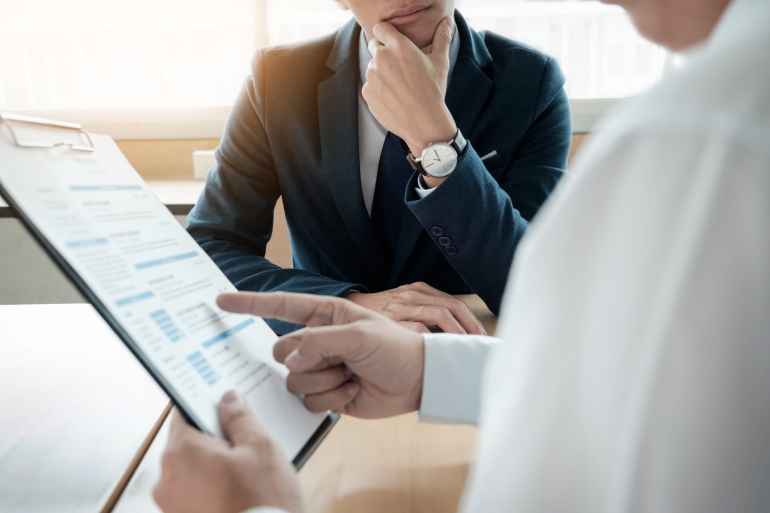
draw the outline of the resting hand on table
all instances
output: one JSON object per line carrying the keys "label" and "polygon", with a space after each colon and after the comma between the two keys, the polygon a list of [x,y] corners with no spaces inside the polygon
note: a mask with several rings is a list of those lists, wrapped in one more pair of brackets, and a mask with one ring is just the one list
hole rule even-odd
{"label": "resting hand on table", "polygon": [[252,293],[222,294],[216,302],[224,310],[305,324],[306,328],[282,337],[274,346],[274,355],[277,361],[284,363],[291,370],[286,383],[291,392],[304,396],[304,404],[312,411],[332,410],[363,418],[382,418],[419,410],[422,391],[424,356],[423,335],[405,328],[381,315],[339,298],[278,292],[274,293]]}
{"label": "resting hand on table", "polygon": [[486,335],[485,329],[464,302],[421,282],[420,282],[381,292],[368,294],[356,292],[347,293],[344,298],[368,309],[379,313],[399,323],[406,328],[419,332],[429,332],[428,327],[435,327],[447,333]]}
{"label": "resting hand on table", "polygon": [[301,497],[295,472],[290,462],[253,416],[245,402],[235,392],[228,392],[218,407],[220,422],[228,441],[210,437],[189,426],[179,413],[175,412],[172,420],[168,444],[162,460],[162,474],[153,494],[155,501],[165,513],[238,513],[257,506],[274,506],[292,513],[300,513],[302,509]]}

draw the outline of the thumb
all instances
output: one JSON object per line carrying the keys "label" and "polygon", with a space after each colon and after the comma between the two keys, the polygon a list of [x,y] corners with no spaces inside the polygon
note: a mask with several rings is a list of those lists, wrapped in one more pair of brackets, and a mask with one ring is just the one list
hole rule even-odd
{"label": "thumb", "polygon": [[454,33],[455,26],[454,19],[450,16],[446,16],[439,24],[435,32],[430,55],[432,59],[438,59],[447,58]]}
{"label": "thumb", "polygon": [[221,426],[226,437],[234,446],[248,444],[258,438],[268,436],[266,432],[256,419],[241,395],[231,390],[226,393],[222,398],[219,404],[218,409],[219,417]]}

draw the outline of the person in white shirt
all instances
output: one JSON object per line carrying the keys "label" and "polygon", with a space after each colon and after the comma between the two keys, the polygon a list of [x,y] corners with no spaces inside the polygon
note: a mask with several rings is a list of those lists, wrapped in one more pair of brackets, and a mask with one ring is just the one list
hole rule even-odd
{"label": "person in white shirt", "polygon": [[[675,50],[692,48],[688,63],[646,94],[627,103],[607,121],[576,164],[574,182],[560,187],[538,216],[515,261],[502,309],[499,341],[479,336],[421,335],[342,300],[285,294],[225,295],[219,300],[229,310],[305,322],[310,327],[279,340],[274,354],[290,368],[289,385],[312,410],[332,409],[368,419],[418,410],[424,416],[478,423],[482,434],[461,506],[461,511],[593,512],[770,512],[770,88],[770,1],[754,0],[622,0],[637,27],[648,37]],[[221,406],[222,421],[231,443],[210,439],[176,419],[154,498],[165,511],[237,512],[252,507],[299,512],[303,506],[292,469],[235,394],[227,394]]]}

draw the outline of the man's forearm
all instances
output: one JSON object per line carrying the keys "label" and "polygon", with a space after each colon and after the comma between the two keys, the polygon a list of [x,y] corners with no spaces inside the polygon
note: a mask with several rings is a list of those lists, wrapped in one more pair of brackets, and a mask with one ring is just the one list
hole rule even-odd
{"label": "man's forearm", "polygon": [[449,178],[426,197],[421,198],[411,190],[417,185],[416,179],[409,183],[407,194],[407,206],[445,256],[449,263],[475,293],[479,295],[494,314],[498,312],[508,274],[516,247],[530,225],[514,206],[509,195],[488,171],[470,142],[465,155]]}
{"label": "man's forearm", "polygon": [[487,358],[492,348],[500,341],[496,338],[480,336],[439,334],[424,334],[425,357],[422,398],[419,413],[421,420],[435,420],[451,422],[475,424],[478,418],[482,377]]}

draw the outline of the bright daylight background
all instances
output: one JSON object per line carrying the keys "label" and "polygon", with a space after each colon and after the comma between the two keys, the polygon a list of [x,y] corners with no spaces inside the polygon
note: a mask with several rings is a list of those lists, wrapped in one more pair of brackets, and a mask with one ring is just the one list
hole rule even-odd
{"label": "bright daylight background", "polygon": [[[114,0],[7,0],[0,11],[0,109],[63,109],[205,107],[230,105],[248,73],[249,58],[257,46],[292,42],[331,32],[349,19],[349,13],[338,10],[331,0],[134,0],[125,3]],[[495,31],[531,45],[556,57],[568,78],[566,88],[571,98],[607,98],[633,95],[659,80],[668,63],[667,53],[637,36],[622,9],[592,1],[459,0],[458,6],[474,28]]]}

